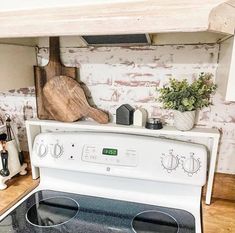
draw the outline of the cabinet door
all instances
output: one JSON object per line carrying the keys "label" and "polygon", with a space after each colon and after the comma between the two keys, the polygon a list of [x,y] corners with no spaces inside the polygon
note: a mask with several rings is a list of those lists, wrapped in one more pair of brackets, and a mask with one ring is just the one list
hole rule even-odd
{"label": "cabinet door", "polygon": [[34,86],[34,80],[33,67],[36,63],[36,55],[34,47],[14,45],[0,44],[0,92],[7,91],[7,90],[23,88],[27,87]]}
{"label": "cabinet door", "polygon": [[217,73],[216,77],[216,81],[218,85],[218,90],[224,97],[226,101],[235,101],[235,49],[234,36],[222,42],[220,46],[219,59]]}

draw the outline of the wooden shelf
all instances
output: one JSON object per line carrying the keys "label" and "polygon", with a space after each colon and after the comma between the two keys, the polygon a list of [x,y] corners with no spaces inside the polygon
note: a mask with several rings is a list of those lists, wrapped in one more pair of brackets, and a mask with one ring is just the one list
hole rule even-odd
{"label": "wooden shelf", "polygon": [[176,127],[170,126],[164,126],[163,129],[159,130],[152,130],[141,127],[130,125],[131,126],[119,125],[113,123],[103,124],[99,124],[95,122],[91,121],[79,121],[72,123],[67,123],[50,120],[40,120],[34,119],[36,120],[31,120],[27,121],[27,124],[31,124],[36,125],[47,127],[54,127],[71,129],[78,130],[89,130],[107,132],[125,133],[130,134],[136,134],[154,136],[177,136],[200,137],[206,137],[204,138],[213,137],[220,137],[220,133],[219,133],[218,129],[210,128],[193,128],[192,130],[188,131],[180,131],[175,128]]}

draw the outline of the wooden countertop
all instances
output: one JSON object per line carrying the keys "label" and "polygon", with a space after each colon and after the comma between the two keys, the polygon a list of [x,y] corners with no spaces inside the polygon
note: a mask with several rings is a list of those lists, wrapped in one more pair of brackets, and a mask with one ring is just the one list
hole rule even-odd
{"label": "wooden countertop", "polygon": [[33,180],[31,176],[31,172],[30,172],[26,175],[22,176],[18,175],[13,178],[7,182],[8,188],[4,190],[0,190],[0,215],[12,206],[24,196],[35,188],[39,183],[39,179],[37,180]]}
{"label": "wooden countertop", "polygon": [[205,205],[203,200],[203,206],[202,210],[203,214],[203,219],[204,233],[235,233],[235,202],[233,201],[226,200],[220,199],[213,199],[211,205]]}
{"label": "wooden countertop", "polygon": [[[204,233],[235,233],[235,202],[219,199],[213,199],[212,204],[209,206],[205,205],[203,200],[203,211],[202,209],[203,215],[203,219]],[[9,187],[5,190],[0,192],[0,215],[8,209],[24,196],[32,190],[39,184],[39,180],[32,180],[30,172],[27,176],[17,176],[8,183]]]}

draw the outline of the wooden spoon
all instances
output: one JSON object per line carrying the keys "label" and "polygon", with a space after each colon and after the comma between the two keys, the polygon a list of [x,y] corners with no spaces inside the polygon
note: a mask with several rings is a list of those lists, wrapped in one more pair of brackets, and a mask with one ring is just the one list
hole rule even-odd
{"label": "wooden spoon", "polygon": [[55,120],[67,122],[71,122],[76,121],[84,117],[89,117],[102,124],[108,123],[109,117],[108,119],[108,114],[98,109],[91,107],[88,103],[84,92],[79,83],[73,79],[67,76],[55,76],[48,81],[45,85],[43,89],[43,93],[45,98],[47,102],[46,108],[49,113],[53,116]]}

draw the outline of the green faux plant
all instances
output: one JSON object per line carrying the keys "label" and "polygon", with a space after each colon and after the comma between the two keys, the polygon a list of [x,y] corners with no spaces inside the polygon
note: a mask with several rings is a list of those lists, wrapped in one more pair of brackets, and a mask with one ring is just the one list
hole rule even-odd
{"label": "green faux plant", "polygon": [[217,89],[217,85],[213,83],[213,78],[212,80],[213,75],[210,73],[200,73],[199,78],[192,82],[191,84],[185,79],[181,81],[172,78],[169,80],[169,84],[159,89],[158,90],[160,94],[158,100],[163,103],[163,108],[168,109],[177,110],[182,112],[195,110],[210,106],[212,104],[211,99],[211,95],[213,95]]}

